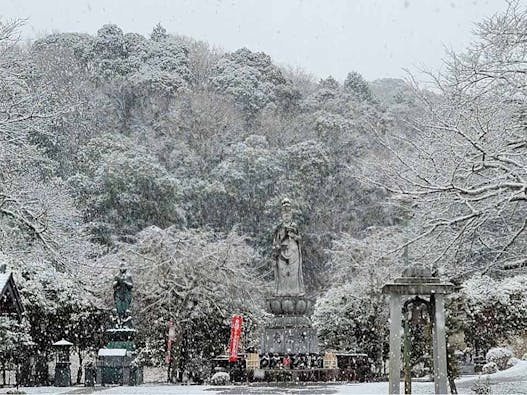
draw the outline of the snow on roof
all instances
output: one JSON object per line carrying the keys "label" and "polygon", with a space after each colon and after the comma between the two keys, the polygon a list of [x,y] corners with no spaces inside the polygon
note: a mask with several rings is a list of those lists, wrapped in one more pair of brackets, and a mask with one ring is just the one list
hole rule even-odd
{"label": "snow on roof", "polygon": [[61,339],[61,340],[54,343],[53,342],[53,346],[73,346],[73,343],[66,341],[65,339]]}
{"label": "snow on roof", "polygon": [[3,294],[4,290],[4,289],[7,285],[8,282],[11,275],[11,273],[0,273],[0,294]]}
{"label": "snow on roof", "polygon": [[364,353],[360,353],[342,352],[336,352],[336,355],[339,356],[355,356],[368,357],[368,354]]}
{"label": "snow on roof", "polygon": [[102,348],[104,349],[100,349],[98,353],[98,356],[126,356],[127,352],[127,349],[108,349]]}

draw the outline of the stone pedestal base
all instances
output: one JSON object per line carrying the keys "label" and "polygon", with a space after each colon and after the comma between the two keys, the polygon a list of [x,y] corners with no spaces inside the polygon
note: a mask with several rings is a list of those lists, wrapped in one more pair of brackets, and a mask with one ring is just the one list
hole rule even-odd
{"label": "stone pedestal base", "polygon": [[55,371],[54,386],[59,387],[67,387],[72,385],[71,380],[71,371],[69,362],[57,362],[55,367]]}
{"label": "stone pedestal base", "polygon": [[264,330],[261,340],[261,354],[270,353],[279,354],[283,355],[310,354],[319,352],[317,333],[315,329],[311,327],[311,321],[306,317],[283,316],[279,317],[273,317],[272,321]]}
{"label": "stone pedestal base", "polygon": [[106,330],[107,348],[113,348],[117,349],[121,348],[125,349],[129,351],[135,351],[135,345],[134,341],[136,334],[137,330],[130,328],[118,328],[116,329],[110,329]]}
{"label": "stone pedestal base", "polygon": [[97,383],[103,385],[108,384],[131,385],[138,385],[142,384],[143,375],[142,374],[142,368],[134,365],[133,361],[136,354],[125,349],[100,349],[98,354],[97,365],[96,364],[97,371],[96,375]]}
{"label": "stone pedestal base", "polygon": [[106,330],[107,342],[107,347],[99,350],[96,367],[97,371],[96,376],[98,384],[138,385],[142,383],[143,376],[141,367],[136,365],[135,360],[136,355],[134,339],[136,334],[136,330],[131,328],[116,328]]}
{"label": "stone pedestal base", "polygon": [[275,315],[265,328],[261,340],[261,354],[271,353],[284,355],[311,354],[319,352],[317,332],[312,328],[311,321],[307,316],[310,312],[314,301],[302,295],[278,295],[267,299],[267,310]]}

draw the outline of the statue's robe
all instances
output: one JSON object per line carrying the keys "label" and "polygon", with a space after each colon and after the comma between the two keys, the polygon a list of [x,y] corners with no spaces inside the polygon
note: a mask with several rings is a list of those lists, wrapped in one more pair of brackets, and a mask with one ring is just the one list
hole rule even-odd
{"label": "statue's robe", "polygon": [[114,284],[114,298],[117,312],[120,317],[125,316],[127,311],[130,307],[132,299],[132,289],[133,285],[131,277],[128,273],[127,275],[123,276],[120,275],[116,276]]}
{"label": "statue's robe", "polygon": [[281,223],[275,231],[273,243],[276,252],[275,257],[275,264],[274,268],[275,276],[275,295],[280,296],[293,296],[304,295],[305,291],[303,282],[302,265],[302,255],[299,241],[294,238],[286,228],[286,226],[294,229],[294,234],[298,236],[298,231],[294,223],[287,224]]}

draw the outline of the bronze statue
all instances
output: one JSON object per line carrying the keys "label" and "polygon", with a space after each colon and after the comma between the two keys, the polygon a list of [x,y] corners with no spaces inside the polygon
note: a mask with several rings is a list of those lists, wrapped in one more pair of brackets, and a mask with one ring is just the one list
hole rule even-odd
{"label": "bronze statue", "polygon": [[285,197],[282,202],[282,221],[277,227],[274,232],[273,241],[273,251],[275,284],[275,296],[286,296],[305,295],[302,270],[301,236],[298,230],[298,226],[293,222],[292,218],[291,201]]}
{"label": "bronze statue", "polygon": [[114,292],[114,298],[118,321],[121,326],[130,326],[131,323],[130,308],[132,300],[132,294],[133,282],[131,276],[128,272],[124,262],[121,263],[119,273],[115,276],[113,284]]}

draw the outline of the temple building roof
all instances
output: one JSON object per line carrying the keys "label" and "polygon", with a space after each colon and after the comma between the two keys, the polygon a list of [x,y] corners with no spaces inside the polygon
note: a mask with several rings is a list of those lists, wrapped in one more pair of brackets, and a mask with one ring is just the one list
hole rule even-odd
{"label": "temple building roof", "polygon": [[5,266],[0,268],[0,314],[16,314],[20,319],[24,310],[19,293],[14,280],[12,272],[5,272]]}

